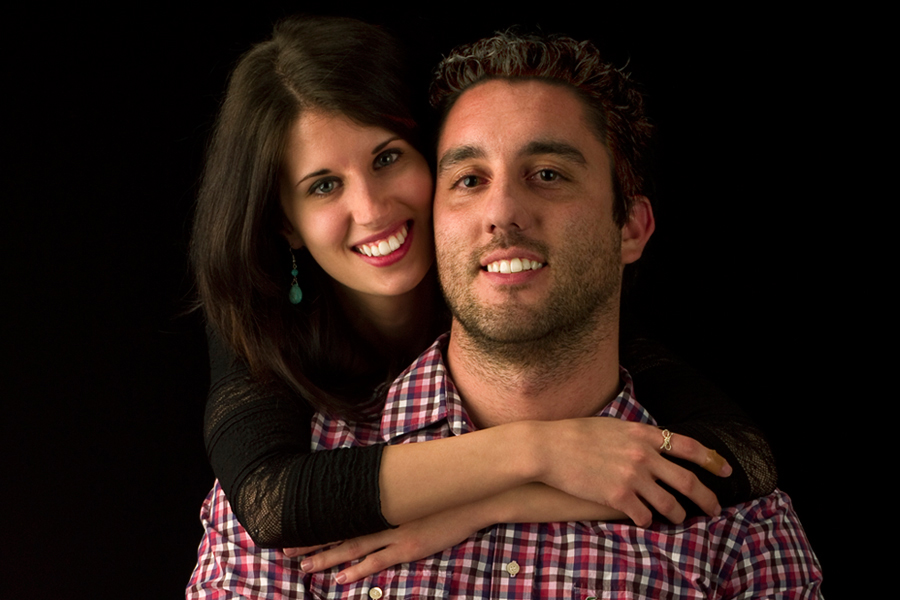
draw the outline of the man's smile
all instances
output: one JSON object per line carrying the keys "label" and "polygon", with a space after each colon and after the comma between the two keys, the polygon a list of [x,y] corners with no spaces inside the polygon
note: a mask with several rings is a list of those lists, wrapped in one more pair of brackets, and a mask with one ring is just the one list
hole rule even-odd
{"label": "man's smile", "polygon": [[527,258],[514,258],[510,260],[505,259],[492,262],[482,268],[491,273],[500,273],[504,274],[511,273],[516,273],[529,270],[537,270],[543,268],[544,264],[540,262],[534,261]]}

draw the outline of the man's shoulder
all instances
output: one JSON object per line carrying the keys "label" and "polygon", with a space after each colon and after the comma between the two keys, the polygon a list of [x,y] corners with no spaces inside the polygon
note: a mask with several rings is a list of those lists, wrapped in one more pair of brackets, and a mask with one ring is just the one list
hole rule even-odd
{"label": "man's shoulder", "polygon": [[794,512],[793,505],[790,496],[779,488],[775,488],[770,494],[736,505],[730,509],[741,515],[743,519],[752,520],[763,519],[777,513]]}
{"label": "man's shoulder", "polygon": [[742,532],[740,536],[745,546],[759,543],[770,544],[784,542],[792,546],[799,544],[804,549],[812,552],[802,526],[788,494],[777,488],[772,492],[762,497],[723,509],[722,517]]}
{"label": "man's shoulder", "polygon": [[718,544],[717,553],[728,567],[723,572],[723,586],[730,587],[736,596],[750,589],[755,597],[775,595],[791,592],[797,597],[818,598],[822,577],[821,567],[795,511],[790,498],[785,492],[776,489],[768,495],[724,509],[722,515],[712,523],[711,529]]}

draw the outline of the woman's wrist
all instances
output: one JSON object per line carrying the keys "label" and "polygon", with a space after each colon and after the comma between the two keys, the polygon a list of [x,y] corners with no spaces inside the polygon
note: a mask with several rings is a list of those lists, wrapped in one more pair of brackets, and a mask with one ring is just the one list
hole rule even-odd
{"label": "woman's wrist", "polygon": [[497,523],[509,522],[513,507],[509,503],[508,498],[505,498],[506,494],[489,497],[466,506],[457,508],[465,513],[465,517],[472,526],[472,532],[474,532]]}
{"label": "woman's wrist", "polygon": [[500,452],[507,454],[507,458],[511,463],[515,487],[534,482],[541,482],[550,469],[550,445],[547,440],[551,423],[547,423],[536,421],[521,421],[502,426],[497,429],[504,429],[504,439],[499,440],[497,447]]}

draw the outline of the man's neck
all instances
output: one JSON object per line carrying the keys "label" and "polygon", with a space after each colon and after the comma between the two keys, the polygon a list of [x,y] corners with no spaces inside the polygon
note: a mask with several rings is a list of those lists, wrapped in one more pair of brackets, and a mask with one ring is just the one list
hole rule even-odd
{"label": "man's neck", "polygon": [[618,323],[591,332],[582,339],[566,344],[535,344],[516,355],[515,351],[499,353],[488,350],[482,345],[472,340],[459,323],[454,320],[446,356],[447,366],[469,416],[479,429],[522,420],[554,420],[592,416],[597,413],[616,396],[620,388],[618,357]]}

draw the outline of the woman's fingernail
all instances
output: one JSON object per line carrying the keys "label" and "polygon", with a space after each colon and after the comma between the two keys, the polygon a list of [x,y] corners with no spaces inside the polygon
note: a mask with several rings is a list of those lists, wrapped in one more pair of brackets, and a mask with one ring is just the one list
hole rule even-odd
{"label": "woman's fingernail", "polygon": [[301,562],[301,570],[305,572],[309,572],[313,567],[313,561],[310,559],[306,559]]}
{"label": "woman's fingernail", "polygon": [[709,450],[708,452],[706,464],[703,466],[706,470],[716,475],[723,476],[728,476],[732,473],[732,468],[723,457],[718,454],[715,450]]}
{"label": "woman's fingernail", "polygon": [[344,572],[340,572],[334,576],[335,580],[338,584],[343,584],[347,580],[347,576]]}

